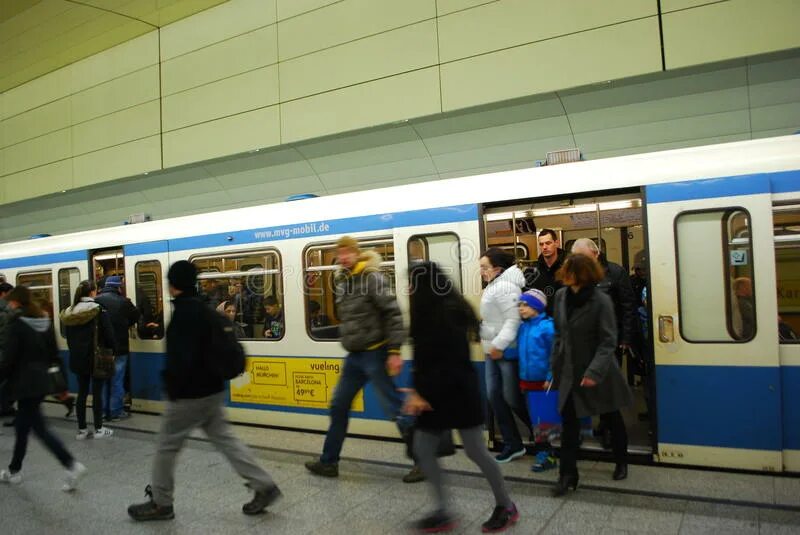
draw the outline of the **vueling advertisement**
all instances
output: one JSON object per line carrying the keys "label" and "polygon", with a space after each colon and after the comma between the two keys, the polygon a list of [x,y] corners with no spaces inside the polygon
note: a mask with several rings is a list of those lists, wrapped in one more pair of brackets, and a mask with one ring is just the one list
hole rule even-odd
{"label": "vueling advertisement", "polygon": [[[245,373],[230,382],[231,402],[325,409],[329,407],[335,386],[339,379],[344,360],[339,359],[260,357],[248,357]],[[354,400],[352,410],[360,412],[364,411],[363,389]]]}

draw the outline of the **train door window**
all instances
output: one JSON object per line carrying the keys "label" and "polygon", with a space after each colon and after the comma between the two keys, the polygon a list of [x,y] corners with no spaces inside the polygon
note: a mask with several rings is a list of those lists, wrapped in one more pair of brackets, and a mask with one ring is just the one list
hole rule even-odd
{"label": "train door window", "polygon": [[103,288],[106,279],[110,276],[115,276],[124,277],[124,254],[122,249],[110,249],[93,251],[91,255],[92,261],[92,267],[94,275],[94,279],[98,289],[99,290]]}
{"label": "train door window", "polygon": [[191,258],[192,262],[198,270],[198,293],[208,306],[229,315],[236,324],[240,338],[252,340],[267,340],[274,341],[283,339],[285,328],[280,254],[275,250],[261,250]]}
{"label": "train door window", "polygon": [[407,242],[409,266],[416,261],[429,261],[437,263],[442,270],[454,283],[459,291],[462,290],[460,241],[456,233],[442,233],[412,236]]}
{"label": "train door window", "polygon": [[135,282],[136,304],[141,314],[137,329],[139,338],[151,340],[164,338],[164,322],[162,272],[161,263],[155,260],[136,262],[135,269]]}
{"label": "train door window", "polygon": [[779,334],[780,344],[800,344],[800,205],[795,205],[774,206],[774,220],[777,287]]}
{"label": "train door window", "polygon": [[[72,304],[72,300],[75,294],[77,287],[80,282],[80,274],[78,268],[66,268],[58,270],[58,301],[59,313],[66,309]],[[66,337],[65,325],[61,322],[60,327],[61,337]]]}
{"label": "train door window", "polygon": [[682,337],[690,342],[728,342],[747,341],[753,338],[756,332],[755,293],[753,278],[752,246],[750,234],[748,212],[740,208],[728,208],[719,210],[688,212],[678,215],[675,221],[675,228],[679,293],[680,328]]}
{"label": "train door window", "polygon": [[[307,329],[310,337],[315,340],[330,341],[339,339],[339,321],[335,296],[336,288],[336,274],[339,269],[336,257],[337,249],[335,243],[327,243],[307,247],[304,256],[304,282],[306,297]],[[379,268],[388,278],[392,292],[396,286],[395,276],[394,247],[392,239],[388,237],[363,239],[358,240],[362,255],[372,251],[380,256]]]}
{"label": "train door window", "polygon": [[52,318],[54,313],[53,306],[53,292],[52,271],[42,271],[38,272],[25,273],[17,275],[16,283],[20,286],[26,286],[31,291],[33,300]]}

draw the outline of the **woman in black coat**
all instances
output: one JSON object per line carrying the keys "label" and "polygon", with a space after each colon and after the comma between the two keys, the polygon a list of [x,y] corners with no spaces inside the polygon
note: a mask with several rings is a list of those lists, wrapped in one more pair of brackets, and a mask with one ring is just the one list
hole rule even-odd
{"label": "woman in black coat", "polygon": [[69,491],[74,490],[78,480],[87,469],[72,457],[60,440],[47,429],[40,410],[40,405],[44,397],[53,393],[49,373],[50,369],[61,365],[51,320],[32,300],[30,289],[18,285],[7,297],[8,304],[15,310],[14,318],[8,326],[6,345],[0,365],[0,380],[7,379],[10,397],[18,402],[15,423],[16,438],[11,462],[7,469],[0,471],[0,482],[18,484],[22,482],[21,467],[26,454],[29,432],[33,431],[66,469],[65,483],[61,490]]}
{"label": "woman in black coat", "polygon": [[[78,378],[78,396],[76,402],[76,412],[78,424],[77,440],[89,438],[108,438],[114,433],[103,425],[103,408],[101,403],[104,380],[91,377],[94,367],[95,339],[105,347],[115,349],[114,331],[108,314],[94,299],[96,287],[93,281],[85,280],[80,283],[76,289],[72,305],[61,312],[61,322],[65,327],[67,343],[70,353],[69,368]],[[92,387],[94,427],[94,435],[87,430],[86,415],[86,406],[90,383]]]}
{"label": "woman in black coat", "polygon": [[574,490],[578,484],[577,457],[580,428],[579,418],[594,415],[603,415],[611,430],[612,444],[616,465],[613,478],[617,480],[627,478],[627,436],[624,422],[619,409],[632,403],[632,396],[615,357],[617,330],[613,304],[610,297],[595,287],[605,274],[595,259],[576,253],[567,259],[557,275],[565,287],[557,291],[555,298],[554,316],[556,331],[551,359],[555,387],[559,390],[559,408],[563,422],[560,473],[560,477],[553,494],[561,497],[571,486]]}
{"label": "woman in black coat", "polygon": [[489,454],[483,439],[482,426],[484,420],[479,380],[470,358],[470,339],[477,340],[478,324],[474,311],[453,286],[452,282],[433,262],[414,265],[410,271],[410,306],[411,318],[410,333],[414,345],[413,374],[414,389],[406,400],[404,412],[418,415],[414,437],[413,448],[418,463],[434,488],[438,507],[434,512],[416,523],[416,529],[427,532],[447,531],[455,527],[455,521],[448,510],[442,479],[442,473],[437,461],[437,447],[444,430],[458,429],[467,455],[481,470],[489,482],[495,497],[496,506],[490,519],[483,524],[484,531],[500,532],[518,520],[519,515],[506,490],[499,467]]}

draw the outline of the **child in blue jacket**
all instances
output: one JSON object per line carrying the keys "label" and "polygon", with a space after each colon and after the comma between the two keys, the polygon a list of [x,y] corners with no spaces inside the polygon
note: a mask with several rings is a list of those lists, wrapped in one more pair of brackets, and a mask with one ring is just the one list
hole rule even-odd
{"label": "child in blue jacket", "polygon": [[[517,348],[519,355],[519,365],[520,387],[523,392],[545,390],[544,383],[552,381],[550,358],[554,336],[554,321],[546,314],[547,296],[538,289],[531,289],[521,295],[519,301],[519,311],[522,321],[517,334]],[[536,472],[544,471],[557,465],[551,449],[548,447],[538,453],[532,470]],[[538,426],[532,413],[532,422],[537,434],[537,441],[547,443],[547,434],[553,426],[542,423]],[[557,394],[553,391],[553,400],[557,399]]]}

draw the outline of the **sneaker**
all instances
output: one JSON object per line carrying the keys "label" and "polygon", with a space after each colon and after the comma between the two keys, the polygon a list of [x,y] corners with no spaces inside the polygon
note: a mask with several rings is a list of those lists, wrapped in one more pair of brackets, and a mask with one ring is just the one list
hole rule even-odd
{"label": "sneaker", "polygon": [[76,435],[76,439],[79,440],[83,440],[92,438],[93,436],[92,432],[91,432],[86,429],[79,429],[78,433]]}
{"label": "sneaker", "polygon": [[272,487],[261,491],[256,491],[252,500],[242,506],[243,513],[249,515],[255,515],[263,512],[265,508],[277,501],[283,494],[277,486],[273,485]]}
{"label": "sneaker", "polygon": [[70,492],[76,489],[79,481],[84,476],[88,469],[81,463],[74,460],[72,467],[66,471],[65,476],[64,484],[62,487],[62,491],[66,492]]}
{"label": "sneaker", "polygon": [[134,520],[138,521],[161,520],[168,520],[174,518],[174,510],[172,505],[166,506],[161,506],[155,503],[152,498],[152,493],[151,486],[147,485],[144,495],[150,499],[146,502],[129,506],[127,511],[130,517]]}
{"label": "sneaker", "polygon": [[531,471],[536,472],[541,472],[557,467],[557,462],[555,457],[548,451],[540,451],[536,456],[536,460],[532,466]]}
{"label": "sneaker", "polygon": [[109,438],[114,435],[113,434],[113,430],[110,429],[106,427],[101,427],[103,428],[97,429],[95,430],[94,434],[94,438],[99,439]]}
{"label": "sneaker", "polygon": [[495,457],[496,461],[499,463],[506,463],[523,456],[526,454],[526,450],[524,446],[517,451],[515,451],[508,447],[505,447],[501,453]]}
{"label": "sneaker", "polygon": [[425,533],[438,533],[451,531],[457,527],[457,523],[454,517],[443,511],[439,510],[421,519],[413,524],[413,528],[417,531]]}
{"label": "sneaker", "polygon": [[512,506],[508,508],[501,506],[496,506],[489,520],[488,520],[482,524],[482,533],[494,533],[504,531],[518,521],[519,517],[519,513],[515,505],[513,503]]}
{"label": "sneaker", "polygon": [[22,475],[21,471],[13,472],[7,469],[3,469],[0,473],[0,482],[4,483],[15,484],[20,484],[22,481]]}
{"label": "sneaker", "polygon": [[414,465],[410,471],[405,475],[403,476],[402,481],[405,483],[415,483],[424,481],[426,478],[422,470],[418,465]]}
{"label": "sneaker", "polygon": [[324,463],[320,461],[307,461],[304,466],[311,472],[316,475],[333,478],[338,477],[338,463]]}
{"label": "sneaker", "polygon": [[127,412],[123,411],[118,414],[114,415],[113,414],[108,421],[115,422],[129,418],[130,418],[130,414]]}

